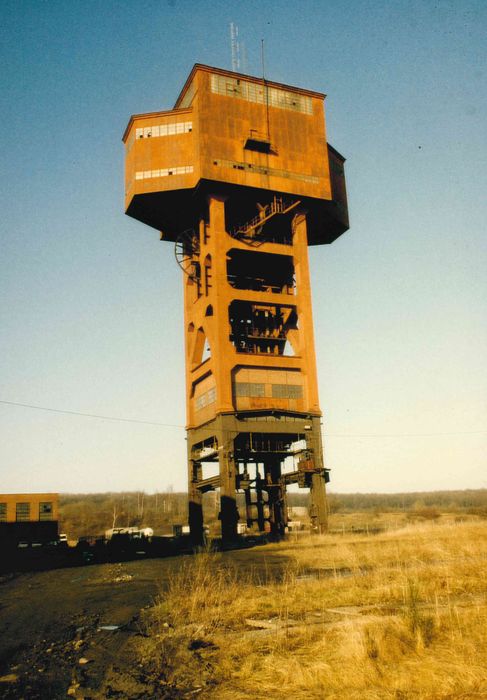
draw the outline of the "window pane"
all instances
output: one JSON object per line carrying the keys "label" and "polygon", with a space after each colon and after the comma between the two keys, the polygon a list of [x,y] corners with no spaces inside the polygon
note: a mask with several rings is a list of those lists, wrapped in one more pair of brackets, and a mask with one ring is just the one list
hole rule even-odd
{"label": "window pane", "polygon": [[16,503],[16,521],[30,521],[30,503]]}
{"label": "window pane", "polygon": [[247,383],[240,382],[235,384],[235,395],[238,397],[248,397],[249,395],[249,384]]}
{"label": "window pane", "polygon": [[39,505],[39,520],[52,520],[53,512],[53,506],[52,502],[41,502]]}
{"label": "window pane", "polygon": [[264,397],[265,395],[265,387],[263,383],[250,383],[249,386],[250,396],[253,397]]}

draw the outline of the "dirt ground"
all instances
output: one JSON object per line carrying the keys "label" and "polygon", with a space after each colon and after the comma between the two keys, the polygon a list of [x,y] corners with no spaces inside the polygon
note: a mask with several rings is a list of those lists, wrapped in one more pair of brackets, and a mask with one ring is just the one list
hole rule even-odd
{"label": "dirt ground", "polygon": [[32,573],[3,577],[0,584],[0,698],[52,700],[69,697],[98,698],[107,697],[128,698],[173,697],[164,690],[154,693],[150,680],[138,675],[133,642],[144,633],[140,619],[144,607],[150,606],[160,591],[168,575],[179,567],[183,557],[89,566]]}
{"label": "dirt ground", "polygon": [[[92,565],[0,577],[0,699],[52,700],[69,697],[89,699],[114,698],[124,699],[151,698],[171,699],[192,697],[195,691],[186,692],[165,687],[158,678],[147,675],[147,667],[139,663],[139,650],[141,639],[144,635],[143,611],[152,606],[156,598],[162,595],[168,578],[181,567],[188,556]],[[266,548],[259,548],[222,553],[222,558],[231,557],[233,565],[245,569],[263,556]],[[286,560],[265,554],[267,574],[280,576]]]}

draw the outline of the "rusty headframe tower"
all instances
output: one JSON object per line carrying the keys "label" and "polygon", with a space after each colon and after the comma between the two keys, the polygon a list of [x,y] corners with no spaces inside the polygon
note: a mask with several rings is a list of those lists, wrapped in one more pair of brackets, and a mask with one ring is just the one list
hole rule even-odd
{"label": "rusty headframe tower", "polygon": [[[239,517],[246,520],[249,527],[279,535],[287,523],[286,486],[295,483],[310,490],[311,517],[317,531],[326,529],[327,513],[324,484],[328,479],[323,457],[307,246],[330,243],[349,228],[342,156],[326,142],[323,94],[196,63],[172,110],[132,115],[123,138],[126,148],[125,213],[160,231],[161,240],[171,242],[184,275],[189,512],[189,522],[194,543],[202,541],[203,525],[202,501],[204,492],[220,488],[222,538],[230,542],[236,534]],[[237,492],[244,493],[245,514],[237,512]]]}

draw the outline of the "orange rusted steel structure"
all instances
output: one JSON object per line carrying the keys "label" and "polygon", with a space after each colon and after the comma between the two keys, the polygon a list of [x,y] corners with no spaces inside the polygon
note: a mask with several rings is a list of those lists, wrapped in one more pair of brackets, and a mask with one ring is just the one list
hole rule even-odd
{"label": "orange rusted steel structure", "polygon": [[312,316],[307,246],[330,243],[349,228],[343,157],[326,142],[323,94],[196,63],[172,110],[131,116],[123,138],[126,148],[125,213],[160,231],[161,240],[173,242],[178,263],[184,272],[189,508],[189,522],[194,542],[203,541],[203,492],[220,488],[222,538],[229,542],[236,536],[238,517],[236,493],[245,493],[245,519],[249,527],[278,535],[284,532],[287,523],[286,486],[294,482],[311,490],[311,518],[317,531],[326,530],[327,516],[325,488],[328,472],[324,467]]}

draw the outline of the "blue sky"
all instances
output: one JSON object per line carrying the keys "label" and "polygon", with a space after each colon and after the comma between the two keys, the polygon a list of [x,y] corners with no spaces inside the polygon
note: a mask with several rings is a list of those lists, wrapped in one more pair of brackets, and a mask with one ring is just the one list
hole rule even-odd
{"label": "blue sky", "polygon": [[[339,2],[202,2],[18,1],[2,3],[2,160],[0,287],[0,401],[0,449],[1,491],[75,491],[184,489],[186,481],[184,415],[182,284],[170,244],[160,243],[156,232],[123,215],[123,132],[130,114],[171,108],[195,61],[231,69],[229,22],[235,22],[246,48],[249,73],[260,74],[261,38],[265,40],[267,76],[274,80],[327,93],[327,126],[329,141],[345,155],[352,229],[332,245],[310,249],[321,405],[324,413],[325,458],[332,471],[332,491],[392,491],[487,487],[487,380],[486,109],[485,40],[487,9],[484,3],[455,1]],[[30,409],[12,403],[129,419],[124,422]]]}

